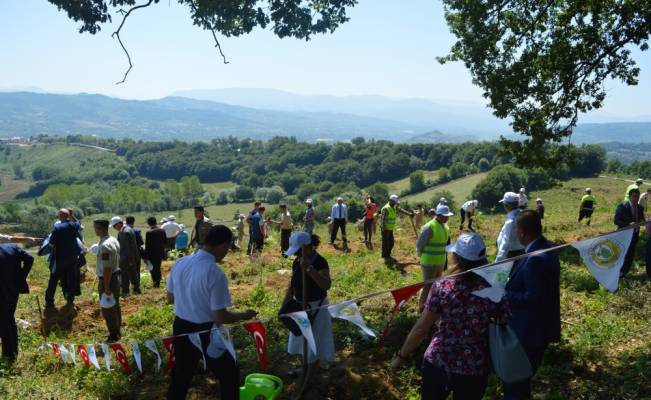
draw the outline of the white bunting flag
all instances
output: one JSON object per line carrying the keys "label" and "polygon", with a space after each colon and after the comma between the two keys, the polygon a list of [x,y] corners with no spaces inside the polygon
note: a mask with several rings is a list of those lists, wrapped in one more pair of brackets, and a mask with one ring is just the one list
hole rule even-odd
{"label": "white bunting flag", "polygon": [[491,285],[491,286],[471,293],[477,296],[483,298],[487,298],[496,303],[500,302],[505,294],[505,286],[508,281],[510,272],[513,266],[513,262],[506,262],[496,265],[483,268],[474,269],[473,272],[482,277]]}
{"label": "white bunting flag", "polygon": [[620,271],[623,265],[626,253],[633,237],[634,229],[628,229],[621,231],[612,233],[608,235],[581,241],[572,244],[580,253],[583,260],[592,274],[597,280],[602,285],[608,290],[612,292],[616,291],[618,287],[619,277]]}
{"label": "white bunting flag", "polygon": [[238,359],[237,358],[236,353],[230,332],[229,328],[213,324],[213,326],[210,335],[210,342],[207,349],[208,356],[212,358],[217,358],[221,353],[224,349],[230,353],[234,360]]}
{"label": "white bunting flag", "polygon": [[110,364],[110,355],[109,348],[107,344],[102,343],[101,346],[102,350],[104,354],[105,365],[107,370],[110,371],[111,371]]}
{"label": "white bunting flag", "polygon": [[[70,349],[69,353],[71,361],[75,365],[77,364],[75,347],[74,346],[73,344],[68,344],[68,345]],[[61,345],[64,346],[66,345]]]}
{"label": "white bunting flag", "polygon": [[193,333],[188,335],[188,338],[193,345],[201,352],[204,370],[206,370],[206,361],[204,352],[202,346],[201,339],[199,333]]}
{"label": "white bunting flag", "polygon": [[69,351],[64,343],[59,346],[60,355],[64,363],[71,363]]}
{"label": "white bunting flag", "polygon": [[151,339],[145,341],[146,346],[151,352],[155,354],[156,358],[157,366],[157,372],[161,371],[160,370],[160,367],[162,362],[160,354],[158,351],[155,341]]}
{"label": "white bunting flag", "polygon": [[349,301],[338,304],[329,305],[328,310],[332,317],[349,321],[358,326],[362,332],[371,337],[376,337],[376,333],[369,328],[368,328],[363,319],[358,306],[354,301]]}
{"label": "white bunting flag", "polygon": [[317,354],[316,346],[310,322],[306,312],[304,311],[298,311],[286,315],[291,317],[297,324],[306,340],[307,340],[308,346],[313,353],[313,354]]}
{"label": "white bunting flag", "polygon": [[137,367],[141,374],[143,372],[141,358],[141,354],[137,340],[134,340],[133,345],[133,354]]}
{"label": "white bunting flag", "polygon": [[101,369],[99,364],[98,361],[95,349],[93,344],[88,344],[87,346],[89,359],[91,363],[97,370]]}

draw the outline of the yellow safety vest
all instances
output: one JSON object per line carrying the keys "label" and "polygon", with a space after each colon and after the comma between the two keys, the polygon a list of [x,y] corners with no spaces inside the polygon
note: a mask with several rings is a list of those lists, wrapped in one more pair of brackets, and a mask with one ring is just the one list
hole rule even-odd
{"label": "yellow safety vest", "polygon": [[[383,220],[383,224],[382,229],[385,230],[393,231],[395,227],[397,214],[396,208],[391,206],[387,203],[382,209]],[[386,215],[384,212],[386,209]]]}
{"label": "yellow safety vest", "polygon": [[432,231],[432,236],[422,250],[420,259],[421,265],[444,265],[446,261],[447,257],[446,247],[448,244],[450,236],[450,231],[447,224],[442,224],[435,220],[432,220],[423,227],[430,227]]}

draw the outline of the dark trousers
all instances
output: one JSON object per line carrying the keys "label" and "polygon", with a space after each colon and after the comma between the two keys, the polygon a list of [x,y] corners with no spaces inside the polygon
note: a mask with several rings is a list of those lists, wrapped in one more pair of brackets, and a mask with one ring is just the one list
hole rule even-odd
{"label": "dark trousers", "polygon": [[162,260],[149,260],[153,267],[150,273],[153,283],[155,287],[158,287],[160,284],[162,276],[161,273],[161,268]]}
{"label": "dark trousers", "polygon": [[639,239],[639,232],[634,231],[631,241],[630,245],[626,253],[624,261],[620,274],[622,276],[626,275],[630,270],[632,266],[635,256],[636,247]]}
{"label": "dark trousers", "polygon": [[391,257],[391,253],[395,243],[394,238],[393,230],[382,230],[382,257],[387,258]]}
{"label": "dark trousers", "polygon": [[175,248],[176,240],[175,236],[174,238],[166,238],[166,250],[169,251],[174,250]]}
{"label": "dark trousers", "polygon": [[337,236],[338,230],[341,229],[342,235],[342,239],[345,243],[347,241],[346,236],[346,220],[342,218],[343,219],[335,219],[333,220],[333,224],[331,236],[331,243],[335,243],[334,242]]}
{"label": "dark trousers", "polygon": [[646,242],[645,254],[646,264],[646,272],[649,279],[651,279],[651,233],[647,233]]}
{"label": "dark trousers", "polygon": [[[112,275],[110,283],[110,290],[114,297],[116,302],[115,306],[107,309],[101,307],[101,312],[104,318],[110,335],[114,338],[120,338],[121,334],[120,332],[121,328],[121,310],[119,302],[120,294],[120,281],[121,279],[119,271]],[[99,278],[98,289],[99,295],[101,296],[105,288],[103,278]]]}
{"label": "dark trousers", "polygon": [[454,374],[449,374],[444,370],[435,366],[427,361],[423,361],[422,373],[421,399],[426,400],[446,400],[451,391],[453,394],[453,400],[481,400],[484,394],[487,385],[488,375],[475,376]]}
{"label": "dark trousers", "polygon": [[578,222],[580,222],[585,218],[587,222],[588,226],[590,224],[592,215],[594,210],[593,209],[589,209],[581,208],[579,212]]}
{"label": "dark trousers", "polygon": [[140,260],[138,260],[137,264],[120,266],[121,274],[121,286],[123,294],[129,294],[130,290],[130,284],[132,285],[135,292],[140,292]]}
{"label": "dark trousers", "polygon": [[472,225],[473,219],[472,220],[473,213],[467,213],[462,207],[460,210],[460,230],[462,230],[467,216],[468,222],[468,229],[472,231],[473,231]]}
{"label": "dark trousers", "polygon": [[10,296],[9,298],[5,298],[5,296],[0,296],[0,339],[2,342],[2,357],[14,361],[18,353],[18,334],[16,322],[14,317],[18,300],[18,296]]}
{"label": "dark trousers", "polygon": [[280,239],[281,252],[284,257],[286,257],[285,254],[289,247],[289,241],[292,231],[292,229],[281,229],[281,241]]}
{"label": "dark trousers", "polygon": [[[187,336],[176,337],[174,344],[176,362],[171,374],[171,383],[167,396],[167,400],[176,400],[185,399],[198,363],[201,358],[201,353],[189,340]],[[225,351],[220,357],[215,359],[208,356],[206,351],[210,340],[209,332],[200,335],[202,346],[208,368],[220,382],[221,400],[239,399],[239,368],[229,352]],[[177,335],[212,329],[212,322],[197,324],[175,317],[172,334]]]}
{"label": "dark trousers", "polygon": [[372,219],[366,219],[365,217],[363,226],[364,230],[364,240],[370,242],[372,238],[374,220]]}
{"label": "dark trousers", "polygon": [[65,298],[66,289],[65,289],[63,280],[61,278],[61,274],[58,269],[53,273],[52,271],[50,274],[47,288],[45,294],[45,298],[46,306],[54,306],[54,297],[56,292],[57,284],[61,283],[63,293]]}
{"label": "dark trousers", "polygon": [[[532,398],[531,393],[531,379],[527,379],[520,382],[508,384],[503,382],[504,397],[503,395],[502,400],[527,400]],[[524,349],[528,357],[531,364],[534,375],[542,361],[546,347],[547,346],[542,347],[533,349],[527,348]]]}
{"label": "dark trousers", "polygon": [[253,238],[249,235],[249,241],[247,249],[247,255],[251,255],[255,252],[257,253],[261,253],[263,249],[264,245],[264,240],[261,236],[261,238]]}
{"label": "dark trousers", "polygon": [[72,302],[76,296],[80,295],[80,267],[77,260],[72,260],[70,261],[57,263],[56,268],[54,273],[50,273],[48,284],[45,295],[46,305],[54,305],[54,298],[57,286],[60,282],[63,295],[68,302]]}

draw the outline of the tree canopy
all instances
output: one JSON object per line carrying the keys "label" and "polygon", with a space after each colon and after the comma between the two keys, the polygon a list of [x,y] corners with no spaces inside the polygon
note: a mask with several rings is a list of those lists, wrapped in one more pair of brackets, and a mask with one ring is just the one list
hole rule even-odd
{"label": "tree canopy", "polygon": [[474,83],[481,87],[497,117],[511,119],[514,131],[528,137],[522,141],[509,140],[503,137],[502,142],[516,157],[516,162],[521,165],[554,165],[560,156],[567,156],[560,147],[548,147],[549,142],[560,142],[571,134],[580,114],[601,107],[606,96],[605,82],[610,79],[620,80],[629,85],[637,84],[640,71],[631,55],[631,48],[638,47],[643,51],[648,49],[648,41],[651,30],[651,2],[647,0],[492,0],[482,1],[444,0],[446,18],[452,32],[457,38],[448,56],[438,59],[442,62],[462,60],[472,75]]}

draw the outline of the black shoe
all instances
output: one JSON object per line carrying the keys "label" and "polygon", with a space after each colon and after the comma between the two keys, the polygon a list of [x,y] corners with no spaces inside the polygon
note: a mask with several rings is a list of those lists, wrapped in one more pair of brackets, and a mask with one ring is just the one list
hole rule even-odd
{"label": "black shoe", "polygon": [[108,344],[116,343],[120,341],[120,337],[117,335],[113,335],[109,334],[106,339],[105,342]]}
{"label": "black shoe", "polygon": [[55,308],[55,303],[53,302],[46,302],[45,307],[45,309],[51,309]]}
{"label": "black shoe", "polygon": [[136,288],[138,289],[134,289],[134,294],[142,294],[142,292],[140,288]]}
{"label": "black shoe", "polygon": [[154,282],[153,285],[154,288],[160,288],[160,282]]}
{"label": "black shoe", "polygon": [[129,297],[130,296],[130,292],[128,291],[123,291],[120,295],[120,297],[125,298]]}

